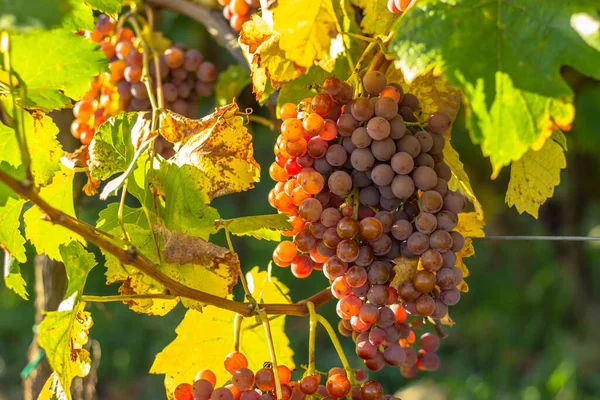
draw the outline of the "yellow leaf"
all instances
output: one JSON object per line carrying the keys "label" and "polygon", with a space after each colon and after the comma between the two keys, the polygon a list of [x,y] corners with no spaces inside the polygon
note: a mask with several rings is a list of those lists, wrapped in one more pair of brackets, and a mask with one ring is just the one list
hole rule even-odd
{"label": "yellow leaf", "polygon": [[444,325],[451,326],[455,325],[455,323],[451,318],[448,313],[446,316],[441,319],[440,318],[440,322]]}
{"label": "yellow leaf", "polygon": [[426,120],[430,114],[437,111],[441,111],[449,115],[452,121],[456,118],[461,102],[462,95],[461,91],[451,86],[441,73],[433,69],[410,79],[404,76],[400,70],[395,68],[390,68],[387,73],[388,82],[400,84],[406,93],[411,93],[418,97],[422,116],[420,120]]}
{"label": "yellow leaf", "polygon": [[273,31],[267,22],[255,13],[250,20],[243,25],[239,40],[242,49],[248,61],[251,65],[252,73],[253,91],[256,95],[257,100],[261,100],[271,93],[264,93],[269,91],[268,83],[275,89],[279,89],[284,83],[295,79],[304,73],[307,68],[301,66],[286,58],[286,53],[280,48],[280,37],[278,33]]}
{"label": "yellow leaf", "polygon": [[[150,372],[154,374],[165,374],[165,385],[168,398],[173,400],[173,390],[179,383],[186,382],[191,383],[200,369],[211,369],[217,376],[217,385],[224,385],[231,377],[224,368],[223,363],[224,357],[233,350],[233,322],[235,314],[207,305],[202,313],[189,309],[182,322],[176,329],[177,337],[156,357]],[[240,351],[245,354],[249,362],[249,368],[256,370],[262,367],[263,363],[271,360],[262,324],[257,324],[254,318],[245,318],[242,326]],[[268,276],[266,271],[259,272],[257,266],[249,273],[253,296],[260,302],[287,302],[286,297],[276,288],[275,283],[285,294],[290,290],[274,278]],[[284,330],[286,316],[272,318],[270,325],[278,363],[293,367],[293,351]]]}
{"label": "yellow leaf", "polygon": [[395,265],[394,267],[395,275],[390,285],[392,288],[398,289],[402,282],[406,280],[413,279],[417,272],[417,268],[419,263],[419,259],[408,259],[402,256],[394,259],[393,262]]}
{"label": "yellow leaf", "polygon": [[84,311],[85,303],[81,302],[73,308],[74,297],[62,301],[58,311],[48,312],[39,326],[38,340],[41,347],[45,350],[48,361],[58,377],[67,399],[71,399],[70,388],[72,379],[76,377],[86,377],[90,370],[91,364],[89,352],[82,347],[88,342],[89,330],[94,323],[89,312]]}
{"label": "yellow leaf", "polygon": [[483,221],[476,212],[469,212],[467,213],[458,213],[459,220],[457,225],[454,230],[459,232],[465,237],[484,237],[485,235],[483,229],[485,225]]}
{"label": "yellow leaf", "polygon": [[333,70],[334,61],[339,51],[334,44],[335,39],[340,35],[337,25],[336,15],[331,0],[288,0],[279,2],[271,9],[273,16],[273,30],[280,34],[279,46],[285,53],[285,57],[301,67],[310,68],[316,61],[324,69],[330,72]]}
{"label": "yellow leaf", "polygon": [[236,115],[238,108],[235,104],[218,108],[216,112],[200,120],[192,120],[170,112],[163,117],[164,126],[159,133],[172,141],[180,143],[176,155],[169,161],[179,166],[188,165],[194,167],[196,179],[199,187],[212,198],[247,190],[254,187],[254,183],[259,181],[260,173],[260,167],[253,156],[252,138],[244,124],[243,117]]}
{"label": "yellow leaf", "polygon": [[171,47],[171,41],[163,36],[162,32],[158,31],[153,31],[151,26],[144,24],[142,31],[142,35],[152,49],[158,54],[162,54],[166,50]]}
{"label": "yellow leaf", "polygon": [[468,176],[461,161],[457,152],[451,145],[449,136],[445,136],[445,145],[443,151],[444,161],[450,168],[452,172],[452,176],[448,184],[449,188],[452,190],[461,192],[474,204],[475,210],[479,219],[483,220],[484,216],[482,207],[475,195]]}
{"label": "yellow leaf", "polygon": [[566,160],[563,149],[552,138],[548,138],[540,150],[536,151],[530,149],[518,160],[513,162],[511,166],[510,180],[507,191],[505,201],[510,207],[515,206],[519,213],[527,212],[537,219],[539,207],[549,198],[553,196],[554,191],[554,187],[560,183],[560,170],[566,167]]}
{"label": "yellow leaf", "polygon": [[[159,244],[162,249],[164,262],[159,263],[152,235],[144,220],[141,226],[125,223],[125,228],[136,248],[157,264],[157,268],[173,279],[187,286],[222,297],[228,296],[237,281],[239,266],[237,255],[231,254],[228,250],[212,244],[206,247],[200,246],[200,242],[207,243],[198,238],[194,238],[178,233],[174,233],[161,226],[156,226]],[[165,289],[163,285],[133,267],[123,265],[113,256],[105,254],[107,258],[106,263],[107,284],[122,283],[119,292],[123,294],[157,294],[164,293]],[[151,315],[165,315],[177,305],[179,299],[135,299],[127,302],[130,308],[134,311]],[[182,299],[182,303],[187,307],[200,310],[205,305],[189,299]],[[108,232],[119,236],[121,228],[117,226]],[[213,260],[210,255],[216,256]]]}
{"label": "yellow leaf", "polygon": [[363,11],[363,18],[360,25],[362,30],[366,33],[374,35],[380,35],[388,33],[393,21],[399,15],[389,12],[386,0],[350,0],[350,3],[354,6],[360,7]]}
{"label": "yellow leaf", "polygon": [[67,400],[68,398],[62,386],[58,377],[54,371],[48,378],[46,382],[40,392],[37,400]]}

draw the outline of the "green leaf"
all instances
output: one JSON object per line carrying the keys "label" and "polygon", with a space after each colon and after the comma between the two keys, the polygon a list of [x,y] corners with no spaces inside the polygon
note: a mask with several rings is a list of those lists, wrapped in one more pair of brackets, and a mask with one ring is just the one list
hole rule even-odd
{"label": "green leaf", "polygon": [[[13,257],[18,261],[22,263],[26,262],[25,246],[25,240],[20,230],[20,217],[25,201],[17,196],[11,189],[2,183],[0,183],[0,245]],[[6,167],[6,164],[1,163],[0,167],[13,175],[11,168]]]}
{"label": "green leaf", "polygon": [[97,264],[93,253],[87,252],[80,243],[72,242],[67,245],[64,244],[60,245],[60,252],[65,268],[68,280],[68,284],[65,296],[63,296],[67,299],[74,295],[81,296],[89,273],[93,267]]}
{"label": "green leaf", "polygon": [[230,219],[217,221],[215,225],[217,229],[225,228],[232,234],[239,236],[251,236],[259,240],[263,240],[280,241],[281,237],[280,232],[291,229],[292,227],[288,220],[287,214],[274,214],[268,215],[249,216]]}
{"label": "green leaf", "polygon": [[[98,219],[96,223],[96,227],[106,232],[113,232],[121,228],[117,217],[118,213],[119,203],[110,203],[104,210],[100,211]],[[132,208],[124,204],[123,213],[123,222],[127,224],[135,225],[145,229],[149,229],[148,223],[142,208]],[[122,236],[122,233],[116,236]]]}
{"label": "green leaf", "polygon": [[76,32],[81,29],[90,31],[94,31],[94,16],[91,8],[81,0],[68,0],[72,8],[70,13],[66,15],[62,23],[62,27],[67,31]]}
{"label": "green leaf", "polygon": [[331,0],[290,0],[283,2],[278,2],[270,9],[273,13],[273,30],[280,34],[279,46],[285,53],[286,58],[303,68],[309,68],[316,62],[326,70],[332,71],[335,60],[342,50],[340,33],[337,24],[337,17]]}
{"label": "green leaf", "polygon": [[[595,14],[596,2],[587,0],[548,2],[544,0],[493,1],[467,0],[444,1],[424,0],[418,2],[408,10],[394,29],[396,34],[390,46],[397,56],[397,63],[409,77],[413,77],[435,66],[445,71],[449,80],[465,92],[468,105],[467,124],[473,141],[481,145],[483,154],[490,157],[495,176],[505,166],[523,156],[531,148],[537,151],[557,127],[568,127],[573,119],[572,92],[560,75],[560,67],[568,64],[584,74],[600,79],[600,53],[583,40],[571,25],[571,18],[578,13]],[[550,45],[553,51],[544,51]]]}
{"label": "green leaf", "polygon": [[32,29],[50,28],[59,26],[62,22],[64,14],[68,14],[74,7],[73,3],[68,0],[3,0],[0,4],[0,30],[17,30],[24,31]]}
{"label": "green leaf", "polygon": [[90,156],[89,166],[91,175],[96,179],[104,180],[117,173],[122,172],[122,174],[108,182],[100,195],[100,199],[106,199],[111,193],[115,193],[129,176],[136,168],[138,159],[157,135],[150,131],[150,121],[144,118],[144,113],[122,113],[112,118],[101,126],[95,135],[89,148]]}
{"label": "green leaf", "polygon": [[[34,183],[38,186],[44,186],[50,183],[55,173],[60,170],[60,159],[64,154],[62,146],[57,139],[59,130],[51,118],[45,115],[41,117],[34,118],[29,112],[23,112],[23,124],[25,131],[27,146],[31,161],[31,171],[34,179]],[[15,131],[10,127],[1,124],[0,135],[0,139],[6,139],[5,154],[0,155],[0,161],[6,161],[15,166],[20,166],[22,162]],[[12,101],[9,96],[1,98],[3,108],[16,125],[20,118],[14,119]],[[21,108],[17,108],[18,117],[20,117]]]}
{"label": "green leaf", "polygon": [[598,110],[600,110],[600,84],[596,83],[595,84],[585,85],[577,92],[576,103],[577,114],[573,124],[572,137],[573,141],[571,146],[576,146],[576,151],[588,154],[594,156],[600,152],[600,135],[597,134],[600,132],[600,118],[598,118]]}
{"label": "green leaf", "polygon": [[171,164],[156,172],[165,196],[165,205],[164,210],[161,214],[165,227],[193,236],[201,237],[206,239],[214,230],[215,221],[220,217],[217,210],[209,206],[210,200],[207,194],[203,192],[198,182],[204,179],[199,170],[189,165],[178,166]]}
{"label": "green leaf", "polygon": [[526,212],[537,218],[539,207],[549,198],[553,196],[554,191],[554,187],[560,183],[560,170],[566,167],[566,159],[562,147],[552,139],[548,139],[540,150],[536,151],[530,150],[519,160],[513,163],[511,167],[510,180],[505,200],[510,207],[515,206],[517,210],[520,214]]}
{"label": "green leaf", "polygon": [[26,289],[26,282],[21,275],[21,271],[19,263],[16,259],[7,252],[4,258],[4,279],[6,287],[11,290],[25,300],[28,300],[29,295]]}
{"label": "green leaf", "polygon": [[251,83],[251,78],[245,68],[240,65],[234,64],[229,66],[226,70],[219,75],[215,90],[216,106],[223,106],[230,103],[239,97],[245,87]]}
{"label": "green leaf", "polygon": [[[182,382],[192,382],[200,368],[213,370],[217,377],[217,382],[223,383],[231,378],[224,368],[223,359],[233,348],[233,322],[235,314],[209,305],[201,313],[190,309],[176,329],[177,337],[161,352],[156,357],[150,371],[154,374],[165,374],[165,385],[168,399],[174,400],[173,393],[175,387]],[[241,330],[241,342],[240,351],[247,356],[250,369],[255,370],[261,368],[264,362],[271,360],[262,324],[254,324],[255,320],[245,318]],[[259,271],[256,266],[247,276],[248,284],[253,295],[259,302],[270,303],[286,303],[289,289],[274,277],[268,275],[267,271]],[[278,363],[292,368],[294,354],[285,331],[286,316],[271,319],[270,326]],[[210,336],[198,334],[199,326],[205,332],[211,332]],[[200,367],[197,360],[202,360]]]}
{"label": "green leaf", "polygon": [[15,35],[12,39],[12,45],[11,58],[14,69],[27,86],[26,101],[28,108],[40,108],[46,111],[62,108],[71,103],[71,99],[79,100],[89,88],[89,83],[93,77],[108,70],[108,61],[97,45],[84,37],[65,30],[58,29],[50,31],[33,31],[23,34]]}
{"label": "green leaf", "polygon": [[[45,253],[49,258],[59,261],[63,261],[58,247],[62,244],[67,244],[75,240],[83,243],[84,239],[70,230],[59,225],[50,222],[43,219],[43,213],[38,207],[33,207],[25,212],[24,216],[26,236],[35,247],[39,254]],[[52,206],[66,214],[75,217],[73,190],[73,185],[74,171],[65,168],[56,174],[51,184],[42,188],[39,193],[40,197]]]}
{"label": "green leaf", "polygon": [[41,347],[45,350],[47,359],[59,380],[67,399],[71,399],[70,389],[73,378],[87,376],[91,367],[90,353],[82,347],[88,342],[89,330],[93,324],[90,312],[84,311],[85,303],[81,302],[73,303],[72,298],[62,301],[58,311],[47,312],[38,329],[38,341]]}
{"label": "green leaf", "polygon": [[573,28],[582,38],[588,45],[599,51],[600,51],[600,23],[599,12],[594,13],[577,13],[572,15],[571,20],[571,25]]}
{"label": "green leaf", "polygon": [[118,14],[121,10],[122,5],[123,1],[121,0],[85,0],[85,2],[94,8],[104,13],[111,14]]}
{"label": "green leaf", "polygon": [[361,8],[363,12],[363,18],[360,25],[363,31],[366,33],[374,35],[387,35],[392,24],[397,15],[390,12],[387,7],[387,0],[350,0],[350,4]]}

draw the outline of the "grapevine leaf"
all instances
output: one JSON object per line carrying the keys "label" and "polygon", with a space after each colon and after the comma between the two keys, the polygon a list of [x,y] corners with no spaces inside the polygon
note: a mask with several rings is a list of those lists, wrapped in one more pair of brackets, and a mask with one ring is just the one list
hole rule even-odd
{"label": "grapevine leaf", "polygon": [[567,140],[564,134],[561,130],[558,129],[554,131],[551,137],[552,140],[559,144],[564,151],[568,151],[568,147]]}
{"label": "grapevine leaf", "polygon": [[456,117],[461,103],[461,92],[450,84],[438,71],[431,69],[415,77],[408,81],[400,69],[390,68],[387,74],[388,82],[392,83],[397,83],[401,85],[405,93],[411,93],[418,97],[421,115],[425,118],[435,111],[442,111],[448,115],[453,122]]}
{"label": "grapevine leaf", "polygon": [[[475,252],[472,238],[480,238],[485,236],[483,229],[485,224],[481,216],[476,212],[470,212],[466,213],[458,213],[459,219],[457,226],[453,229],[461,233],[465,238],[465,243],[463,247],[456,255],[456,267],[460,268],[464,278],[468,277],[470,273],[464,261],[464,259],[475,255]],[[469,286],[464,279],[457,287],[458,290],[462,292],[469,292]]]}
{"label": "grapevine leaf", "polygon": [[[31,115],[25,111],[23,114],[23,124],[26,138],[27,146],[31,162],[31,170],[36,186],[43,186],[50,183],[55,173],[60,170],[60,159],[64,153],[62,146],[57,139],[59,130],[50,117],[40,114]],[[3,125],[0,136],[3,139],[7,139],[7,150],[4,154],[0,155],[0,161],[7,161],[14,166],[18,166],[22,164],[18,145],[16,139],[16,135],[13,129]],[[9,96],[2,98],[2,104],[3,108],[11,119],[17,123],[18,119],[14,119],[12,100]],[[17,113],[24,111],[18,108]]]}
{"label": "grapevine leaf", "polygon": [[93,253],[87,252],[81,244],[77,242],[72,242],[67,245],[64,244],[60,245],[60,252],[65,268],[68,280],[68,284],[65,296],[64,296],[66,300],[72,296],[80,296],[82,293],[89,273],[93,267],[97,264]]}
{"label": "grapevine leaf", "polygon": [[476,211],[480,219],[483,220],[484,216],[483,209],[480,202],[476,197],[468,176],[461,161],[460,161],[458,152],[451,145],[449,136],[445,136],[445,145],[443,149],[444,162],[448,165],[452,173],[452,177],[448,183],[449,188],[455,191],[459,191],[465,195],[474,205]]}
{"label": "grapevine leaf", "polygon": [[48,378],[46,382],[41,390],[37,400],[68,400],[67,394],[65,393],[64,389],[61,384],[59,378],[54,371]]}
{"label": "grapevine leaf", "polygon": [[350,0],[351,4],[362,9],[364,17],[363,18],[360,25],[363,31],[366,33],[374,35],[382,35],[388,33],[396,15],[390,12],[387,7],[387,0]]}
{"label": "grapevine leaf", "polygon": [[90,159],[89,164],[91,174],[95,179],[104,180],[116,173],[122,172],[119,176],[108,182],[101,193],[100,198],[105,199],[112,193],[116,192],[135,168],[137,164],[137,160],[157,136],[156,132],[150,132],[150,122],[144,118],[144,113],[122,113],[117,116],[109,119],[106,123],[102,124],[96,133],[89,147]]}
{"label": "grapevine leaf", "polygon": [[600,15],[596,12],[595,14],[591,13],[576,13],[571,16],[571,26],[582,38],[589,46],[599,51],[600,51]]}
{"label": "grapevine leaf", "polygon": [[[166,391],[169,399],[173,400],[173,389],[181,382],[192,382],[199,369],[211,369],[217,376],[218,382],[224,382],[230,378],[223,365],[223,358],[233,349],[233,326],[234,314],[208,305],[202,313],[189,309],[180,325],[176,329],[177,337],[161,352],[156,357],[150,372],[154,374],[164,374]],[[241,342],[240,351],[246,355],[251,369],[256,370],[262,367],[263,363],[270,360],[270,356],[262,324],[254,324],[255,319],[248,319],[243,322],[241,333]],[[275,278],[269,276],[267,272],[254,268],[247,276],[248,283],[255,298],[260,302],[287,302],[286,295],[290,290]],[[286,316],[270,320],[271,331],[278,363],[293,367],[293,351],[284,330]],[[211,332],[211,335],[198,335],[199,326],[204,332]]]}
{"label": "grapevine leaf", "polygon": [[94,17],[91,8],[86,4],[80,0],[68,0],[68,1],[72,8],[70,12],[63,18],[62,27],[68,31],[75,32],[81,29],[92,31],[94,30]]}
{"label": "grapevine leaf", "polygon": [[68,0],[30,0],[26,1],[18,0],[5,0],[0,3],[0,30],[19,30],[24,31],[32,29],[36,29],[56,27],[60,25],[63,19],[63,15],[68,13],[72,10],[74,6],[72,2]]}
{"label": "grapevine leaf", "polygon": [[[24,213],[25,229],[26,236],[35,247],[39,254],[44,253],[50,258],[59,261],[63,261],[58,247],[62,244],[67,244],[75,240],[83,243],[84,239],[70,230],[57,224],[53,224],[43,219],[43,213],[38,207],[32,207]],[[40,197],[52,206],[60,210],[66,214],[75,217],[73,190],[73,182],[74,174],[73,170],[63,169],[55,175],[52,183],[42,188],[39,193]]]}
{"label": "grapevine leaf", "polygon": [[290,60],[302,68],[309,68],[316,62],[326,70],[332,71],[335,59],[340,52],[340,48],[336,48],[336,43],[341,43],[341,34],[338,30],[335,11],[331,0],[292,0],[283,2],[278,2],[271,10],[273,14],[273,30],[280,34],[279,46],[285,53],[286,59]]}
{"label": "grapevine leaf", "polygon": [[284,83],[295,79],[304,73],[306,68],[297,65],[292,61],[286,58],[285,52],[280,47],[280,41],[279,34],[273,31],[269,25],[258,15],[254,14],[251,20],[245,23],[242,27],[239,40],[242,49],[247,59],[251,66],[252,72],[253,91],[256,95],[256,99],[262,103],[271,95],[274,89],[279,89]]}
{"label": "grapevine leaf", "polygon": [[71,299],[66,299],[60,305],[58,311],[47,312],[38,329],[38,342],[45,351],[47,359],[59,380],[67,399],[71,399],[70,389],[73,378],[87,376],[91,367],[90,353],[82,347],[88,342],[89,330],[93,324],[90,312],[84,311],[85,302],[73,303]]}
{"label": "grapevine leaf", "polygon": [[[539,150],[556,127],[568,128],[573,119],[572,91],[560,77],[560,66],[567,65],[576,68],[584,74],[599,78],[600,52],[587,44],[572,26],[572,16],[582,13],[595,16],[596,3],[584,0],[566,2],[526,1],[500,1],[482,3],[478,0],[436,1],[428,0],[418,2],[407,11],[400,22],[394,26],[395,34],[391,47],[397,55],[397,64],[412,77],[435,66],[446,71],[448,80],[465,92],[468,104],[467,123],[473,141],[481,145],[483,154],[489,157],[496,177],[502,167],[522,157],[530,149]],[[553,52],[540,52],[540,48],[552,43]]]}
{"label": "grapevine leaf", "polygon": [[121,7],[123,2],[122,0],[85,0],[85,2],[95,9],[99,10],[101,12],[109,14],[117,14],[121,11]]}
{"label": "grapevine leaf", "polygon": [[[25,240],[20,231],[20,217],[25,201],[21,199],[16,195],[5,185],[0,182],[0,247],[4,248],[7,252],[19,262],[23,263],[26,261],[25,246]],[[3,170],[11,171],[5,164],[0,164]]]}
{"label": "grapevine leaf", "polygon": [[263,240],[280,241],[281,237],[280,232],[291,229],[291,225],[286,214],[273,214],[269,215],[249,216],[216,221],[215,226],[218,229],[225,228],[232,234],[239,236],[251,236],[259,240]]}
{"label": "grapevine leaf", "polygon": [[3,161],[7,162],[10,165],[16,167],[20,166],[22,163],[20,152],[15,149],[19,149],[18,143],[15,132],[13,129],[0,122],[0,162]]}
{"label": "grapevine leaf", "polygon": [[4,279],[6,287],[11,290],[25,300],[28,300],[29,295],[26,289],[26,281],[22,278],[19,262],[6,251],[4,261]]}
{"label": "grapevine leaf", "polygon": [[[125,206],[123,214],[124,225],[133,245],[143,254],[156,264],[158,269],[173,279],[193,288],[222,297],[229,295],[233,286],[237,281],[237,271],[239,271],[239,262],[236,255],[222,248],[189,236],[173,232],[161,226],[155,225],[157,242],[161,247],[164,263],[158,260],[153,237],[142,209],[133,209]],[[146,276],[134,267],[123,265],[112,255],[105,253],[107,284],[123,283],[119,290],[121,294],[163,294],[165,289],[163,285]],[[164,315],[175,307],[180,299],[142,299],[128,302],[131,309],[137,312],[152,315]],[[122,229],[117,220],[118,204],[114,203],[101,212],[97,223],[97,227],[116,236],[122,236]],[[203,306],[195,301],[184,299],[183,305],[199,309]],[[212,256],[216,256],[213,261]]]}
{"label": "grapevine leaf", "polygon": [[390,285],[391,286],[397,289],[400,287],[401,283],[406,280],[413,279],[417,272],[418,263],[418,259],[408,259],[404,257],[398,257],[393,260],[394,266],[395,275]]}
{"label": "grapevine leaf", "polygon": [[89,83],[93,77],[108,70],[107,59],[95,43],[80,35],[75,35],[71,32],[59,29],[48,31],[33,31],[23,34],[15,35],[12,39],[12,50],[11,54],[13,67],[27,86],[26,103],[28,108],[39,108],[46,111],[62,108],[71,103],[70,99],[79,100],[89,88]]}
{"label": "grapevine leaf", "polygon": [[519,213],[527,212],[537,219],[539,207],[549,198],[553,196],[554,191],[554,187],[560,183],[560,170],[566,167],[566,159],[563,150],[560,145],[550,138],[548,138],[541,149],[537,151],[530,150],[519,160],[512,163],[509,184],[507,191],[505,201],[510,207],[515,206]]}
{"label": "grapevine leaf", "polygon": [[159,193],[165,197],[165,206],[161,216],[166,227],[189,235],[207,238],[209,234],[213,232],[214,223],[219,217],[218,211],[208,205],[210,199],[202,190],[197,182],[202,182],[205,178],[201,171],[190,165],[184,165],[180,167],[174,164],[167,164],[156,173],[160,184],[154,186],[159,189]]}
{"label": "grapevine leaf", "polygon": [[229,66],[226,70],[219,75],[216,85],[215,90],[216,106],[224,106],[232,102],[239,97],[242,92],[252,81],[248,75],[245,68],[240,65],[234,64]]}
{"label": "grapevine leaf", "polygon": [[259,181],[260,167],[253,157],[252,137],[244,125],[242,117],[235,115],[238,110],[236,103],[224,107],[218,108],[216,112],[198,121],[188,119],[169,112],[166,118],[166,128],[161,128],[161,135],[173,137],[172,132],[185,132],[185,141],[180,144],[177,152],[171,161],[179,166],[190,165],[197,169],[193,175],[196,186],[201,188],[211,199],[217,197],[250,189],[254,187],[254,183]]}

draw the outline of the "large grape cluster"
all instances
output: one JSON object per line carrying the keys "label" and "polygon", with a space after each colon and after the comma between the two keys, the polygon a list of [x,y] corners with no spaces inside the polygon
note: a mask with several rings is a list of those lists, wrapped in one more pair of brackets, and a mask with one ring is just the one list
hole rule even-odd
{"label": "large grape cluster", "polygon": [[[81,140],[83,144],[89,144],[99,125],[119,111],[149,111],[151,107],[148,91],[142,79],[143,50],[139,40],[130,28],[124,27],[115,32],[115,23],[107,15],[99,15],[93,32],[84,32],[91,40],[100,44],[102,50],[109,61],[109,72],[95,79],[85,97],[74,106],[75,121],[72,126],[72,134]],[[159,59],[159,68],[162,85],[162,102],[165,108],[188,117],[195,117],[198,99],[212,95],[217,73],[215,65],[205,60],[200,50],[188,49],[183,44],[177,44],[163,52]],[[156,69],[154,63],[150,62],[149,69],[153,85],[153,91],[157,93],[156,80]]]}
{"label": "large grape cluster", "polygon": [[[214,372],[206,369],[199,371],[193,383],[180,383],[174,390],[173,397],[177,400],[277,400],[277,392],[274,372],[271,363],[266,362],[261,369],[255,372],[248,368],[248,360],[242,352],[234,351],[225,356],[224,365],[231,377],[222,387],[216,387],[217,378]],[[352,393],[353,400],[377,400],[381,399],[396,400],[401,400],[391,395],[384,395],[381,385],[374,380],[365,381],[367,375],[361,370],[354,371],[353,382],[364,382],[353,385],[346,372],[343,368],[333,368],[326,374],[327,378],[325,384],[321,384],[322,373],[306,374],[298,381],[292,381],[292,370],[280,364],[277,368],[280,383],[282,400],[302,400],[308,395],[314,395],[318,398],[331,399],[343,398]]]}
{"label": "large grape cluster", "polygon": [[[444,133],[451,125],[450,117],[440,111],[430,114],[426,126],[419,123],[415,114],[420,108],[418,98],[395,85],[388,85],[384,73],[372,70],[363,77],[364,95],[354,98],[351,86],[334,77],[328,78],[319,93],[297,104],[285,104],[281,111],[283,122],[275,147],[276,160],[270,167],[270,175],[277,183],[269,194],[269,203],[281,212],[289,215],[293,229],[283,233],[294,240],[281,242],[273,253],[273,262],[282,267],[290,266],[295,277],[306,278],[314,269],[321,270],[330,281],[333,295],[338,299],[337,310],[345,329],[353,331],[358,353],[370,370],[380,370],[385,364],[396,366],[406,364],[412,368],[418,360],[415,353],[414,362],[400,342],[411,333],[400,314],[404,311],[412,316],[442,318],[461,297],[457,287],[462,281],[462,272],[456,265],[456,254],[464,245],[464,237],[456,230],[458,215],[466,206],[464,196],[447,188],[452,173],[443,160]],[[419,266],[414,278],[403,281],[396,290],[390,286],[395,273],[392,266],[403,258],[418,261]],[[438,363],[429,360],[437,357],[433,351],[426,351],[425,361],[421,362],[423,369],[436,369]]]}
{"label": "large grape cluster", "polygon": [[260,0],[218,0],[223,7],[223,16],[229,21],[231,28],[237,32],[240,32],[244,23],[249,20],[252,14],[258,11],[260,4]]}

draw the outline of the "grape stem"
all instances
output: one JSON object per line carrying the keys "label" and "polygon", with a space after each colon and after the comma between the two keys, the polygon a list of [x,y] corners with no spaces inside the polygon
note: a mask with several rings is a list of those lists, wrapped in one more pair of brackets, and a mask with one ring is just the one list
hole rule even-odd
{"label": "grape stem", "polygon": [[236,314],[234,318],[234,339],[233,343],[234,351],[238,351],[239,352],[241,340],[241,330],[243,322],[243,316],[239,314]]}
{"label": "grape stem", "polygon": [[129,242],[132,240],[130,238],[126,231],[123,220],[123,213],[125,200],[127,192],[128,180],[129,179],[125,179],[122,188],[122,192],[120,200],[119,205],[117,216],[117,218],[118,222],[121,227],[123,234],[123,239]]}
{"label": "grape stem", "polygon": [[[194,300],[223,309],[235,312],[247,317],[253,316],[258,313],[254,304],[235,301],[224,298],[189,287],[177,281],[160,271],[150,259],[134,247],[111,235],[61,211],[53,207],[40,197],[36,189],[31,185],[27,185],[12,177],[4,171],[0,170],[0,181],[8,186],[11,190],[22,198],[31,202],[45,214],[45,219],[53,223],[64,227],[84,238],[87,242],[91,243],[117,258],[121,264],[132,266],[164,286],[167,291],[167,295],[186,298]],[[261,308],[269,315],[287,315],[304,316],[308,315],[307,302],[311,302],[317,307],[327,303],[333,299],[329,286],[309,298],[293,304],[261,304]],[[95,296],[96,299],[103,296]]]}
{"label": "grape stem", "polygon": [[439,321],[437,321],[430,317],[427,317],[427,320],[432,324],[438,335],[441,339],[444,339],[448,337],[448,333],[445,330],[440,324]]}
{"label": "grape stem", "polygon": [[27,144],[24,122],[24,109],[17,106],[17,100],[15,97],[15,88],[13,82],[13,78],[19,83],[19,94],[22,100],[26,98],[25,85],[13,71],[10,55],[11,49],[9,33],[5,31],[1,33],[0,44],[0,50],[3,55],[3,60],[4,68],[8,73],[8,83],[13,107],[12,124],[21,155],[22,163],[25,168],[25,177],[21,184],[31,187],[34,185],[31,169],[31,158]]}
{"label": "grape stem", "polygon": [[[240,265],[238,265],[239,270],[238,272],[241,283],[247,300],[257,308],[257,303],[249,289],[248,285]],[[225,234],[229,249],[231,253],[236,254],[234,249],[229,230],[225,227]]]}
{"label": "grape stem", "polygon": [[307,371],[308,375],[313,375],[315,372],[315,352],[316,336],[317,320],[317,316],[313,302],[307,302],[307,307],[309,311],[309,347],[308,362],[309,362]]}
{"label": "grape stem", "polygon": [[282,399],[281,385],[279,376],[277,360],[273,341],[271,332],[270,327],[269,319],[264,309],[260,309],[258,312],[260,317],[263,322],[266,337],[269,348],[272,367],[275,379],[276,389],[276,395],[278,400]]}
{"label": "grape stem", "polygon": [[177,298],[177,296],[170,294],[166,294],[156,293],[154,294],[141,294],[119,295],[97,296],[99,295],[82,295],[81,300],[85,302],[96,303],[119,302],[126,302],[131,300],[148,299],[154,299],[173,300]]}
{"label": "grape stem", "polygon": [[[342,346],[334,330],[329,322],[322,316],[316,313],[316,318],[319,323],[325,328],[345,370],[346,370],[347,376],[350,381],[352,386],[356,385],[356,381],[354,377],[354,371],[351,367],[346,357]],[[348,398],[351,399],[350,395],[349,393]]]}

